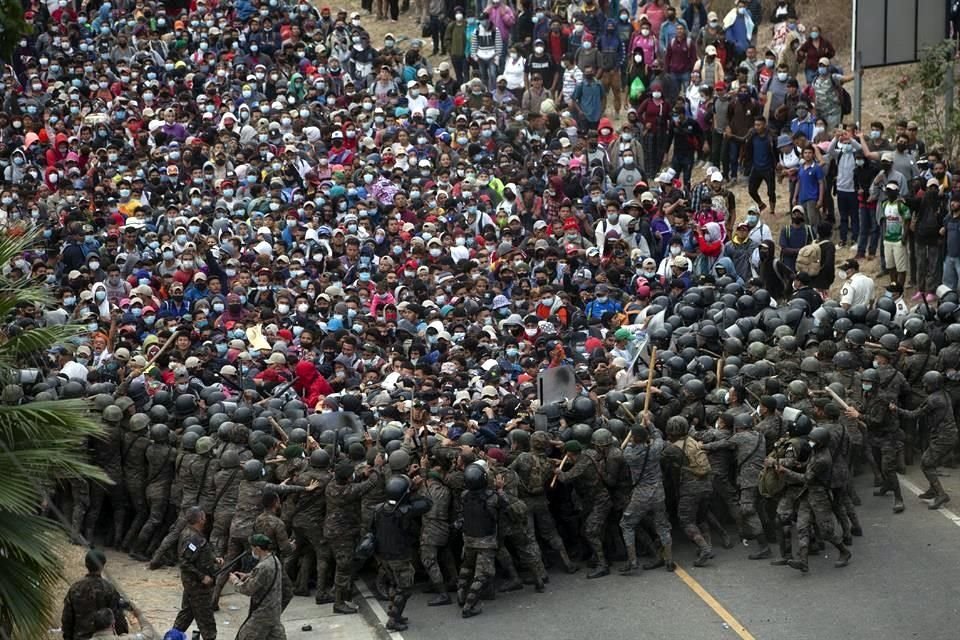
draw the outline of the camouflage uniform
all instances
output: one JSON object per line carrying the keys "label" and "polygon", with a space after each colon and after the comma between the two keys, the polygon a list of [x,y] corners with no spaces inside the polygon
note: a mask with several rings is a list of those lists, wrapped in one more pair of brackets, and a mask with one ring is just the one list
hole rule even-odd
{"label": "camouflage uniform", "polygon": [[[178,463],[177,476],[179,480],[180,495],[179,514],[176,521],[171,526],[154,555],[152,560],[154,564],[161,564],[176,544],[182,531],[186,525],[185,515],[188,508],[200,505],[200,495],[206,485],[210,459],[205,456],[192,452],[184,452]],[[209,504],[211,514],[214,507]],[[210,474],[212,480],[214,474]]]}
{"label": "camouflage uniform", "polygon": [[546,540],[550,547],[560,555],[565,566],[569,571],[573,566],[565,548],[563,540],[557,530],[556,524],[549,508],[549,504],[545,494],[546,481],[552,477],[553,467],[541,450],[533,452],[521,452],[511,464],[509,468],[516,472],[519,481],[518,494],[527,507],[527,527],[530,532]]}
{"label": "camouflage uniform", "polygon": [[320,485],[315,491],[297,496],[296,507],[292,521],[297,546],[289,560],[287,570],[290,575],[296,573],[295,593],[307,593],[312,564],[316,567],[317,599],[323,599],[322,595],[326,593],[329,564],[332,559],[332,554],[323,533],[323,524],[326,512],[325,490],[334,475],[327,469],[307,468],[293,482],[298,485],[306,486],[315,481]]}
{"label": "camouflage uniform", "polygon": [[147,464],[145,453],[151,441],[141,432],[129,432],[124,434],[122,459],[128,500],[134,511],[134,518],[120,545],[121,550],[128,551],[136,539],[140,530],[147,520],[149,511],[145,493],[147,478]]}
{"label": "camouflage uniform", "polygon": [[91,438],[91,462],[103,470],[112,483],[108,484],[92,481],[89,490],[89,506],[86,512],[86,527],[78,529],[84,531],[87,540],[93,540],[95,527],[100,516],[105,499],[109,497],[113,512],[112,519],[113,524],[112,543],[118,546],[122,543],[128,501],[124,479],[123,465],[121,459],[123,448],[123,434],[119,425],[104,421],[104,438]]}
{"label": "camouflage uniform", "polygon": [[185,632],[195,619],[203,640],[214,640],[217,634],[216,623],[213,613],[211,596],[213,589],[213,583],[204,586],[203,579],[208,576],[214,579],[218,570],[213,549],[201,533],[190,527],[184,527],[178,542],[181,580],[183,591],[181,606],[172,627]]}
{"label": "camouflage uniform", "polygon": [[820,426],[827,428],[831,434],[829,447],[833,464],[830,477],[831,501],[834,514],[841,526],[843,540],[848,545],[851,541],[852,532],[860,533],[861,529],[849,490],[851,482],[849,461],[851,449],[851,442],[848,431],[843,422],[822,422]]}
{"label": "camouflage uniform", "polygon": [[[230,524],[229,537],[227,552],[224,558],[226,563],[230,563],[237,557],[248,550],[248,539],[252,534],[255,521],[262,509],[262,497],[265,492],[270,491],[282,496],[305,492],[305,487],[290,485],[281,485],[270,483],[264,480],[248,480],[244,478],[239,483],[236,509]],[[229,576],[225,573],[219,576],[213,595],[213,606],[217,610],[220,592]]]}
{"label": "camouflage uniform", "polygon": [[757,512],[759,475],[766,455],[764,435],[752,429],[737,431],[727,439],[704,444],[704,449],[708,451],[725,448],[734,449],[737,466],[738,507],[741,520],[741,536],[746,539],[756,539],[765,545],[763,527]]}
{"label": "camouflage uniform", "polygon": [[936,495],[945,494],[936,472],[936,468],[953,452],[958,440],[958,432],[950,396],[944,391],[940,390],[930,394],[919,408],[913,411],[900,410],[900,415],[910,417],[924,416],[930,428],[929,444],[921,456],[921,468],[931,487]]}
{"label": "camouflage uniform", "polygon": [[583,534],[595,555],[598,567],[602,569],[608,567],[603,546],[603,531],[612,506],[609,493],[603,481],[604,477],[600,455],[596,450],[589,449],[580,453],[574,466],[568,471],[560,471],[557,476],[558,481],[572,484],[580,504],[581,510],[586,512],[583,522]]}
{"label": "camouflage uniform", "polygon": [[[792,531],[797,502],[804,486],[804,480],[795,476],[786,476],[782,476],[784,483],[783,489],[777,497],[776,514],[776,527],[775,531],[782,561],[775,563],[781,565],[786,564],[792,535]],[[806,446],[806,438],[797,437],[793,438],[785,437],[777,441],[771,451],[770,464],[774,468],[778,465],[795,472],[803,473],[805,461],[799,460],[801,450]]]}
{"label": "camouflage uniform", "polygon": [[[737,500],[737,491],[733,482],[734,474],[734,454],[730,449],[705,447],[711,465],[712,475],[713,495],[726,507],[728,514],[736,523],[738,530],[742,529],[742,521]],[[707,443],[724,441],[730,438],[732,434],[729,430],[713,428],[705,431],[695,432],[694,436],[703,443]]]}
{"label": "camouflage uniform", "polygon": [[811,453],[804,472],[785,469],[784,475],[795,482],[804,482],[797,505],[797,548],[792,551],[794,559],[806,564],[811,534],[815,523],[819,537],[842,549],[843,542],[840,535],[835,529],[830,494],[830,475],[833,464],[829,448],[818,448]]}
{"label": "camouflage uniform", "polygon": [[445,581],[441,565],[446,571],[448,581],[455,581],[457,575],[454,560],[448,545],[450,528],[451,500],[451,492],[439,479],[428,478],[419,491],[422,496],[430,500],[431,504],[430,510],[422,515],[419,542],[419,553],[421,562],[433,588],[438,593],[444,593],[449,582]]}
{"label": "camouflage uniform", "polygon": [[698,474],[690,465],[690,460],[699,455],[703,455],[700,443],[688,436],[666,446],[662,454],[663,461],[678,472],[678,494],[677,514],[679,522],[689,540],[696,544],[703,558],[698,558],[699,563],[708,556],[713,557],[708,517],[710,500],[713,488],[711,473]]}
{"label": "camouflage uniform", "polygon": [[281,561],[272,553],[262,558],[243,582],[237,585],[237,591],[250,597],[250,609],[247,617],[238,631],[236,640],[286,640],[285,632],[281,621],[283,570]]}
{"label": "camouflage uniform", "polygon": [[631,441],[623,450],[625,462],[630,472],[632,483],[631,497],[619,522],[628,557],[628,562],[635,566],[637,561],[636,541],[638,525],[644,517],[652,513],[659,540],[664,550],[664,556],[672,552],[672,542],[670,524],[665,505],[665,497],[660,460],[665,444],[658,429],[652,428],[650,441],[644,444],[638,444]]}
{"label": "camouflage uniform", "polygon": [[414,569],[412,563],[416,541],[416,519],[431,510],[432,504],[430,499],[421,495],[413,495],[399,505],[381,504],[375,509],[371,526],[375,536],[377,557],[386,573],[390,587],[388,595],[389,603],[388,614],[392,621],[399,623],[414,583]]}
{"label": "camouflage uniform", "polygon": [[[271,512],[265,511],[256,518],[253,527],[253,534],[263,534],[271,540],[274,554],[283,562],[291,556],[295,548],[288,536],[286,526],[281,518]],[[283,580],[282,591],[282,609],[286,608],[293,596],[293,584],[285,570],[282,575]]]}
{"label": "camouflage uniform", "polygon": [[114,613],[116,634],[126,633],[128,629],[126,617],[120,606],[120,596],[115,587],[99,574],[89,574],[71,585],[64,599],[61,620],[62,640],[78,640],[89,638],[95,630],[92,623],[92,616],[98,610],[104,608],[112,609]]}
{"label": "camouflage uniform", "polygon": [[211,531],[210,540],[217,554],[221,557],[226,553],[230,527],[237,503],[239,487],[242,476],[242,467],[238,467],[230,469],[218,469],[214,477],[215,495],[213,517],[213,523]]}
{"label": "camouflage uniform", "polygon": [[458,579],[458,602],[468,614],[476,611],[480,604],[480,595],[495,575],[495,558],[498,546],[498,524],[507,505],[502,494],[489,489],[464,491],[462,495],[463,515],[463,535],[464,543],[462,563]]}
{"label": "camouflage uniform", "polygon": [[323,528],[323,533],[336,562],[336,571],[334,579],[335,597],[338,603],[348,601],[352,587],[353,559],[355,550],[361,530],[361,512],[360,505],[362,497],[381,482],[379,472],[375,472],[363,482],[342,484],[332,481],[325,487],[326,512]]}
{"label": "camouflage uniform", "polygon": [[149,553],[151,544],[155,535],[159,532],[166,514],[170,496],[170,486],[174,476],[174,463],[176,456],[176,450],[167,443],[151,443],[145,453],[147,464],[147,481],[145,493],[148,509],[148,516],[147,520],[139,532],[137,540],[133,547],[134,553],[142,554]]}

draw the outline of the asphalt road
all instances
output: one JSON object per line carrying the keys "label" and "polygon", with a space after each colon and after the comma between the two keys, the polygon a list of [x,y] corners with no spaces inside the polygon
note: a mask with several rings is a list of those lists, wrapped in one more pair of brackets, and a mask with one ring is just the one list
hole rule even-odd
{"label": "asphalt road", "polygon": [[[926,640],[954,640],[960,636],[960,526],[942,512],[932,512],[905,488],[906,513],[893,515],[891,498],[873,498],[868,478],[862,475],[857,482],[863,504],[859,510],[865,536],[855,539],[852,564],[842,569],[834,569],[835,549],[810,559],[810,572],[806,576],[788,567],[771,567],[767,561],[749,561],[743,548],[719,549],[711,567],[693,568],[694,549],[685,542],[677,545],[676,560],[694,581],[690,583],[661,569],[628,577],[613,574],[597,580],[586,580],[583,571],[572,576],[554,572],[545,594],[536,594],[531,587],[484,603],[483,615],[463,621],[456,606],[427,608],[428,595],[415,594],[407,608],[411,627],[402,634],[405,640],[445,640],[476,635],[504,640],[522,639],[577,640],[600,638],[680,638],[687,640],[749,639],[830,640],[876,640],[918,638]],[[960,477],[944,480],[949,490],[956,486],[955,501],[948,506],[960,513]],[[915,466],[908,476],[922,489],[926,488]],[[730,625],[720,616],[725,612],[734,619]],[[674,530],[675,540],[683,534]]]}

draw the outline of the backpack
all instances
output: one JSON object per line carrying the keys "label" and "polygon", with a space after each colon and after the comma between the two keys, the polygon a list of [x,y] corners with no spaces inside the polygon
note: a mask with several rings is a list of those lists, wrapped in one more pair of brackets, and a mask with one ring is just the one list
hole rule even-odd
{"label": "backpack", "polygon": [[699,442],[685,436],[682,448],[686,461],[684,469],[688,471],[697,477],[702,478],[709,474],[712,468],[706,453]]}
{"label": "backpack", "polygon": [[534,496],[543,494],[545,489],[548,477],[552,474],[552,465],[548,462],[546,458],[530,454],[532,461],[529,474],[529,479],[524,488],[528,494]]}
{"label": "backpack", "polygon": [[639,75],[630,83],[629,96],[630,101],[639,101],[646,91],[646,88],[643,80]]}
{"label": "backpack", "polygon": [[806,273],[815,278],[820,272],[822,267],[821,260],[821,242],[812,242],[800,248],[797,258],[796,265],[796,269],[797,273]]}
{"label": "backpack", "polygon": [[844,88],[842,84],[838,83],[834,80],[834,85],[838,92],[838,98],[841,108],[841,112],[844,117],[852,113],[852,98],[849,92]]}

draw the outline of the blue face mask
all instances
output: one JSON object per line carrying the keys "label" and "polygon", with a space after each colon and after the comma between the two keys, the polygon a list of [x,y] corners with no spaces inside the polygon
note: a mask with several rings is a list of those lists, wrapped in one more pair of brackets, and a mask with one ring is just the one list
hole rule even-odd
{"label": "blue face mask", "polygon": [[238,339],[243,339],[245,336],[245,331],[242,329],[235,329],[232,333],[233,338]]}
{"label": "blue face mask", "polygon": [[132,315],[135,317],[140,317],[142,314],[142,308],[136,307],[138,308],[133,308],[130,310]]}
{"label": "blue face mask", "polygon": [[228,346],[226,343],[218,343],[216,346],[217,351],[219,355],[223,355],[227,352]]}

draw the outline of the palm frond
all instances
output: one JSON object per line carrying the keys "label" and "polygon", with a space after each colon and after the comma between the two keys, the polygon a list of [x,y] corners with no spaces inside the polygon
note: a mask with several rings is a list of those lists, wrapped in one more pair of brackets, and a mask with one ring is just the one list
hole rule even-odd
{"label": "palm frond", "polygon": [[39,516],[14,514],[0,509],[0,574],[3,578],[0,582],[0,612],[13,623],[14,631],[13,637],[27,640],[44,638],[53,622],[52,617],[56,603],[54,599],[56,588],[62,580],[62,560],[54,550],[63,539],[63,530],[56,522]]}
{"label": "palm frond", "polygon": [[10,338],[0,345],[0,362],[13,367],[26,356],[38,352],[42,353],[48,350],[51,345],[62,344],[82,332],[85,328],[75,325],[63,325],[38,328],[32,328]]}

